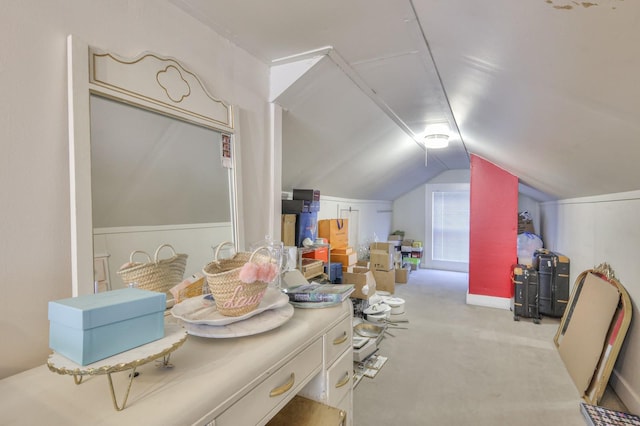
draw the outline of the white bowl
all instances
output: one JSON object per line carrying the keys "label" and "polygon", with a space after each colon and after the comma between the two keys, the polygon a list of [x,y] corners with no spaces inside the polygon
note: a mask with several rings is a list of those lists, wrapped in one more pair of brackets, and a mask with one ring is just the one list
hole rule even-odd
{"label": "white bowl", "polygon": [[405,311],[405,300],[400,298],[395,297],[392,297],[388,298],[384,298],[383,303],[391,307],[391,311],[390,314],[393,315],[403,314]]}
{"label": "white bowl", "polygon": [[376,303],[366,308],[363,312],[366,316],[367,320],[379,322],[385,319],[388,319],[391,313],[391,307],[383,303]]}

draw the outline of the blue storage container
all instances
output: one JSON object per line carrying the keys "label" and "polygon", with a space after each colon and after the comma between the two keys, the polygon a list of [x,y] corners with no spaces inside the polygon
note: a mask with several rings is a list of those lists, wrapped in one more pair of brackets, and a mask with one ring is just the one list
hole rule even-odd
{"label": "blue storage container", "polygon": [[105,292],[48,302],[48,317],[50,322],[49,345],[52,350],[83,366],[131,349],[164,337],[164,312],[166,308],[166,294],[134,288],[126,288]]}
{"label": "blue storage container", "polygon": [[296,244],[299,248],[303,246],[303,242],[305,238],[309,238],[313,243],[317,236],[317,212],[309,212],[307,213],[298,213],[296,221]]}
{"label": "blue storage container", "polygon": [[332,262],[325,266],[325,271],[329,276],[331,283],[336,284],[341,284],[343,276],[342,272],[342,263]]}

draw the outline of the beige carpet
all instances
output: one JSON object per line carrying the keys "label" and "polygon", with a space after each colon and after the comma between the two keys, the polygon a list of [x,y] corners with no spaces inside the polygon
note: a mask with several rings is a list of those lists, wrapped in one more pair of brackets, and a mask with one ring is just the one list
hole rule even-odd
{"label": "beige carpet", "polygon": [[[468,425],[479,426],[516,425],[520,426],[561,425],[586,425],[579,408],[580,397],[552,341],[560,320],[545,317],[539,326],[526,319],[515,322],[511,311],[469,305],[465,303],[468,274],[426,270],[411,272],[408,284],[396,285],[396,296],[406,299],[406,313],[409,323],[400,325],[408,329],[389,329],[393,336],[386,335],[379,346],[379,354],[389,358],[374,379],[364,377],[354,390],[354,426],[419,425]],[[607,401],[614,399],[612,408],[620,409],[614,396],[607,395]]]}

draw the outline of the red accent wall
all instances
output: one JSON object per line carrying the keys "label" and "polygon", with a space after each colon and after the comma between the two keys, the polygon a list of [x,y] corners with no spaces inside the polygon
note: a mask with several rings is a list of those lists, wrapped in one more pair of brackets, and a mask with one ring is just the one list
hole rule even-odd
{"label": "red accent wall", "polygon": [[518,200],[518,178],[476,155],[471,155],[470,204],[469,294],[506,298],[512,297],[513,288],[510,276],[512,264],[517,263],[517,222]]}

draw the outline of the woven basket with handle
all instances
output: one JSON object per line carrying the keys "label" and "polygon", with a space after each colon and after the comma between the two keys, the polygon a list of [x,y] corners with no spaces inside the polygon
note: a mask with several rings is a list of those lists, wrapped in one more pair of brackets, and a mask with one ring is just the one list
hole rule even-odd
{"label": "woven basket with handle", "polygon": [[203,272],[207,279],[209,289],[215,301],[217,310],[224,316],[240,316],[255,310],[259,305],[269,284],[262,281],[257,281],[248,284],[241,281],[239,277],[240,271],[247,262],[264,263],[273,261],[266,247],[260,247],[252,252],[238,252],[230,258],[218,259],[219,251],[223,246],[232,243],[224,242],[217,247],[214,256],[214,260],[204,267]]}
{"label": "woven basket with handle", "polygon": [[[138,288],[153,291],[167,293],[175,285],[182,282],[188,256],[187,254],[180,253],[176,253],[173,247],[168,244],[163,244],[156,249],[153,261],[147,252],[136,250],[131,253],[129,263],[124,265],[117,272],[127,286],[131,283],[136,283]],[[160,251],[164,248],[171,249],[172,255],[167,258],[159,259]],[[141,254],[146,256],[147,262],[135,262],[134,258],[136,254]]]}

